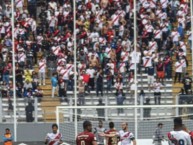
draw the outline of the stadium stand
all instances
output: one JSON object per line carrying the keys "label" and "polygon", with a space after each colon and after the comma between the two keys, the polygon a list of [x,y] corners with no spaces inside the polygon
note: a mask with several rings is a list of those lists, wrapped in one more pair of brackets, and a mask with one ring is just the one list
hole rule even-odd
{"label": "stadium stand", "polygon": [[[132,0],[84,0],[86,1],[78,0],[76,6],[77,10],[76,17],[77,49],[76,47],[77,61],[77,73],[74,72],[73,47],[73,24],[72,1],[68,0],[31,0],[27,2],[26,0],[15,0],[15,31],[14,29],[16,60],[16,73],[18,105],[18,114],[23,120],[24,114],[25,100],[32,101],[34,97],[39,97],[38,111],[38,116],[39,120],[53,122],[55,121],[55,107],[58,105],[73,105],[73,98],[74,74],[78,76],[77,85],[79,91],[78,96],[78,101],[79,105],[97,105],[99,99],[106,95],[108,101],[108,105],[116,105],[118,93],[122,93],[126,98],[124,104],[133,105],[134,77],[134,63],[137,62],[137,79],[138,95],[142,89],[145,93],[145,98],[150,98],[150,104],[154,104],[154,93],[161,92],[161,104],[175,104],[175,97],[183,86],[181,82],[174,83],[175,67],[179,67],[183,77],[186,72],[192,73],[192,62],[190,46],[191,42],[189,41],[191,36],[190,27],[189,2],[181,0],[139,0],[137,4],[137,53],[134,52],[133,39],[133,4]],[[3,100],[3,105],[7,107],[7,101],[10,97],[6,88],[12,84],[7,81],[11,75],[10,60],[11,62],[11,54],[9,54],[1,71],[3,73],[5,69],[9,70],[9,76],[2,74],[5,82],[1,92],[3,98],[9,98]],[[158,113],[160,116],[169,115],[173,115],[167,111],[169,110],[161,109],[158,111],[153,109],[150,116],[156,116]],[[109,116],[133,116],[129,110],[124,114],[117,114],[117,110],[112,110]],[[1,49],[1,59],[4,59],[4,49]],[[10,118],[10,115],[5,115],[6,120]],[[10,46],[7,41],[8,46],[5,48],[9,50]],[[10,9],[6,8],[2,11],[7,11]],[[95,112],[90,112],[90,114],[98,114]],[[8,110],[4,108],[4,113]]]}

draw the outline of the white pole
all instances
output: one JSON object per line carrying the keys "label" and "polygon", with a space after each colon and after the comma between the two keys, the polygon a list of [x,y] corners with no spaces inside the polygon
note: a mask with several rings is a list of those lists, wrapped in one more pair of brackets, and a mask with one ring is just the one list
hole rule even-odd
{"label": "white pole", "polygon": [[[190,11],[191,15],[191,43],[193,46],[193,1],[191,0],[190,1],[190,7],[191,13]],[[193,47],[189,48],[192,50],[192,77],[193,75]]]}
{"label": "white pole", "polygon": [[60,132],[60,127],[59,124],[60,126],[59,121],[59,109],[60,108],[56,107],[56,122],[58,126],[58,132]]}
{"label": "white pole", "polygon": [[[75,98],[74,102],[74,105],[77,106],[77,67],[76,62],[77,64],[76,51],[77,47],[76,40],[76,0],[73,0],[73,26],[74,34],[73,32],[74,36],[74,73],[75,71],[74,76],[74,100]],[[77,114],[77,109],[75,109],[75,121],[74,119],[75,127],[75,139],[78,133],[78,129]]]}
{"label": "white pole", "polygon": [[17,139],[17,124],[16,109],[16,91],[15,87],[16,88],[15,73],[15,57],[14,42],[14,0],[11,0],[12,15],[11,21],[12,29],[12,66],[13,64],[12,68],[13,67],[12,71],[13,79],[13,101],[14,113],[14,117],[13,115],[14,119],[14,140],[16,143]]}
{"label": "white pole", "polygon": [[[136,13],[136,5],[137,7],[136,2],[136,0],[133,0],[133,4],[134,18],[134,28],[133,26],[134,30],[134,51],[136,55],[137,51],[137,30],[136,32],[137,28],[137,24]],[[134,76],[135,88],[135,104],[133,105],[137,106],[137,64],[135,60],[135,72]],[[135,116],[135,137],[137,140],[138,136],[138,125],[137,118],[138,112],[137,114],[138,108],[135,108],[135,114],[134,112]]]}

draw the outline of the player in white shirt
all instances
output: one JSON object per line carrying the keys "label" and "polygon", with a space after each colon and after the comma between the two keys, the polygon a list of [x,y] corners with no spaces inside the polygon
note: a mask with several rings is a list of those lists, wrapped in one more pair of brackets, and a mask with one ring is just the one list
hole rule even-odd
{"label": "player in white shirt", "polygon": [[45,140],[45,144],[50,145],[59,145],[63,143],[62,138],[62,134],[58,132],[58,125],[57,124],[53,124],[52,127],[52,133],[47,133]]}
{"label": "player in white shirt", "polygon": [[122,145],[131,145],[131,141],[133,144],[133,145],[137,145],[137,143],[133,134],[133,133],[128,130],[128,124],[127,122],[123,122],[121,125],[122,130],[121,130],[118,132],[114,134],[113,133],[111,134],[105,134],[101,133],[101,136],[110,137],[119,136],[120,138],[120,142],[117,144]]}
{"label": "player in white shirt", "polygon": [[182,129],[182,124],[183,126],[182,119],[180,117],[176,117],[175,119],[174,117],[174,130],[169,132],[168,134],[169,144],[170,145],[192,145],[191,140],[191,138],[189,134],[183,130]]}

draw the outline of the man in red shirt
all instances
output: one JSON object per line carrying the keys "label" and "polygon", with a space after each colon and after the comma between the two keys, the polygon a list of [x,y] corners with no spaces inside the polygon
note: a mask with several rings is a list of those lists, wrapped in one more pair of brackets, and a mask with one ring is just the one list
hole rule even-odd
{"label": "man in red shirt", "polygon": [[[117,136],[113,137],[107,137],[106,142],[107,140],[106,145],[117,145],[118,141],[118,140]],[[114,123],[113,122],[109,122],[109,126],[110,130],[107,131],[106,134],[116,134],[117,131],[116,130],[114,127]]]}
{"label": "man in red shirt", "polygon": [[97,145],[96,138],[92,132],[92,125],[90,121],[84,121],[83,123],[83,127],[84,131],[78,134],[77,138],[76,139],[76,145]]}

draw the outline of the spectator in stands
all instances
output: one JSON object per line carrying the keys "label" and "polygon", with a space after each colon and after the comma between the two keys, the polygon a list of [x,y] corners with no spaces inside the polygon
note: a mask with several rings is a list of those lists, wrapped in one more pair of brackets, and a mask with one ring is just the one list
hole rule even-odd
{"label": "spectator in stands", "polygon": [[1,93],[3,98],[8,97],[8,91],[7,87],[6,82],[3,81],[3,83],[1,87]]}
{"label": "spectator in stands", "polygon": [[30,102],[29,102],[25,109],[26,115],[26,122],[33,122],[34,118],[33,115],[34,107],[32,103]]}
{"label": "spectator in stands", "polygon": [[182,72],[183,62],[182,64],[180,60],[177,60],[175,64],[175,73],[174,82],[175,84],[178,78],[178,81],[180,84],[181,80]]}
{"label": "spectator in stands", "polygon": [[23,77],[24,73],[23,69],[20,68],[18,64],[16,64],[16,82],[22,84],[23,84]]}
{"label": "spectator in stands", "polygon": [[79,79],[78,91],[79,89],[78,99],[80,107],[81,105],[85,105],[85,84],[82,79],[80,81]]}
{"label": "spectator in stands", "polygon": [[[105,120],[104,116],[105,118],[105,112],[104,108],[101,107],[100,110],[98,107],[97,109],[98,119],[101,120]],[[105,105],[102,101],[102,99],[99,99],[98,102],[97,106],[104,106]]]}
{"label": "spectator in stands", "polygon": [[156,79],[156,80],[153,85],[152,88],[153,86],[154,92],[154,100],[155,106],[156,104],[160,105],[161,103],[161,91],[160,91],[163,86],[162,85],[159,80],[160,79]]}
{"label": "spectator in stands", "polygon": [[91,87],[91,90],[94,90],[95,85],[94,81],[95,75],[95,71],[92,66],[91,64],[90,66],[86,71],[86,73],[90,75],[90,80],[89,78],[88,86]]}
{"label": "spectator in stands", "polygon": [[188,94],[188,90],[191,90],[192,88],[192,78],[188,76],[190,75],[188,74],[187,72],[185,76],[182,81],[182,82],[184,86],[185,93]]}
{"label": "spectator in stands", "polygon": [[63,79],[61,74],[60,76],[59,74],[58,82],[59,86],[59,89],[58,93],[60,98],[62,98],[60,100],[61,102],[66,101],[68,104],[69,100],[67,98],[67,92],[66,87],[67,89],[66,84]]}
{"label": "spectator in stands", "polygon": [[42,102],[41,101],[43,97],[43,90],[39,87],[36,88],[38,89],[35,89],[33,93],[34,97],[36,97],[38,100],[38,102]]}
{"label": "spectator in stands", "polygon": [[156,64],[157,77],[162,84],[164,83],[164,82],[165,72],[164,74],[165,70],[164,63],[160,58],[157,65]]}
{"label": "spectator in stands", "polygon": [[12,113],[13,111],[13,107],[12,100],[10,98],[8,101],[8,115]]}
{"label": "spectator in stands", "polygon": [[16,96],[20,98],[24,97],[23,96],[23,88],[21,84],[17,82],[16,85]]}
{"label": "spectator in stands", "polygon": [[54,98],[54,95],[56,91],[58,84],[57,75],[58,74],[54,73],[53,72],[51,80],[52,88],[52,98]]}
{"label": "spectator in stands", "polygon": [[101,69],[97,74],[96,77],[96,91],[97,97],[99,94],[99,90],[101,92],[101,96],[103,96],[103,73]]}
{"label": "spectator in stands", "polygon": [[154,76],[155,68],[152,66],[148,68],[148,74],[147,72],[148,76],[147,79],[148,77],[148,89],[150,90],[154,82]]}
{"label": "spectator in stands", "polygon": [[39,61],[39,80],[40,86],[42,82],[43,84],[44,85],[45,85],[46,71],[46,66],[47,68],[46,64],[46,60],[42,55]]}
{"label": "spectator in stands", "polygon": [[[117,105],[123,105],[125,99],[126,99],[122,91],[120,89],[116,96]],[[118,114],[123,113],[124,113],[124,112],[123,108],[119,108],[117,109],[118,113]]]}
{"label": "spectator in stands", "polygon": [[24,72],[25,82],[27,81],[31,82],[32,80],[32,74],[30,70],[28,69],[27,68]]}

